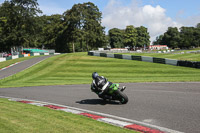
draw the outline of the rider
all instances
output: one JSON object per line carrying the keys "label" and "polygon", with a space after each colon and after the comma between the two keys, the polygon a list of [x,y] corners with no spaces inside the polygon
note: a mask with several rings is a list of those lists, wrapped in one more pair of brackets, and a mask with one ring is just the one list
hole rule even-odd
{"label": "rider", "polygon": [[99,76],[97,72],[93,72],[92,76],[93,80],[91,86],[91,90],[97,94],[100,98],[107,99],[112,99],[112,96],[105,95],[107,88],[109,88],[112,84],[112,82],[108,82],[107,78],[103,77],[104,76]]}

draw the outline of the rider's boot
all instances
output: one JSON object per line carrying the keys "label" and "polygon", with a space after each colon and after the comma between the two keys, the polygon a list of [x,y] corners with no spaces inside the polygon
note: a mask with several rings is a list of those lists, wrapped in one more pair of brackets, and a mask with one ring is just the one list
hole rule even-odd
{"label": "rider's boot", "polygon": [[124,85],[120,91],[124,91],[126,89],[126,85],[125,87]]}

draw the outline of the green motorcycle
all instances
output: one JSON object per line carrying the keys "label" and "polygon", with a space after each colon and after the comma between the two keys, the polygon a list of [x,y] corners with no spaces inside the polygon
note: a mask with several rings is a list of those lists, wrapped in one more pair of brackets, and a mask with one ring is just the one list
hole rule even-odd
{"label": "green motorcycle", "polygon": [[120,84],[114,84],[114,83],[112,84],[108,87],[107,87],[105,91],[106,93],[104,94],[108,96],[103,98],[105,100],[117,100],[121,102],[122,104],[126,104],[128,102],[128,98],[127,95],[122,91],[124,91],[126,87],[124,85],[120,90],[119,85]]}

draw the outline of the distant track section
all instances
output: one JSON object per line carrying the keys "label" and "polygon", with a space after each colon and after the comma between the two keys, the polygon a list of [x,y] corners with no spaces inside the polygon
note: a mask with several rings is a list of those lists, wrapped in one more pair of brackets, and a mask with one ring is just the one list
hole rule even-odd
{"label": "distant track section", "polygon": [[39,62],[40,62],[45,59],[49,58],[51,55],[47,56],[40,56],[42,57],[33,58],[29,60],[24,61],[14,65],[12,65],[8,67],[7,68],[2,70],[1,68],[0,72],[0,79],[2,79],[15,74],[34,65],[38,63]]}

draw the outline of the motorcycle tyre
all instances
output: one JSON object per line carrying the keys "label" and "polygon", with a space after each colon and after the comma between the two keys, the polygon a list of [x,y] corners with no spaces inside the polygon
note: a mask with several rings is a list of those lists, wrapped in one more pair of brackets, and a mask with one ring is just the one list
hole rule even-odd
{"label": "motorcycle tyre", "polygon": [[126,104],[128,102],[128,98],[126,94],[119,90],[116,90],[117,95],[118,93],[119,100],[122,104]]}

